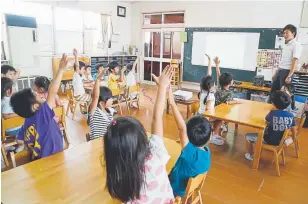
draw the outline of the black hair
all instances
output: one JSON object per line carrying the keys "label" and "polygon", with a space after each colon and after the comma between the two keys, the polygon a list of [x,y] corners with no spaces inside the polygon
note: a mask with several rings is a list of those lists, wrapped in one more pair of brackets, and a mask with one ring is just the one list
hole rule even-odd
{"label": "black hair", "polygon": [[225,85],[226,86],[228,85],[232,82],[233,78],[233,75],[230,73],[222,73],[220,77],[219,78],[219,83],[222,89]]}
{"label": "black hair", "polygon": [[92,68],[91,65],[86,65],[85,67],[86,71],[89,67],[91,69]]}
{"label": "black hair", "polygon": [[6,74],[10,71],[16,72],[15,68],[11,67],[13,66],[7,65],[2,65],[1,68],[1,74]]}
{"label": "black hair", "polygon": [[112,70],[113,70],[120,65],[119,64],[117,61],[113,61],[109,63],[108,66],[109,71],[112,72]]}
{"label": "black hair", "polygon": [[9,89],[10,92],[12,92],[13,82],[11,79],[4,77],[2,77],[1,80],[1,99],[3,99]]}
{"label": "black hair", "polygon": [[282,91],[278,90],[278,91],[273,92],[271,97],[273,105],[277,108],[277,109],[282,110],[286,109],[291,103],[291,99],[288,94]]}
{"label": "black hair", "polygon": [[200,93],[201,95],[202,90],[207,91],[207,95],[204,100],[203,103],[204,104],[206,104],[207,99],[209,95],[211,87],[214,85],[214,81],[212,77],[213,76],[205,76],[207,77],[203,77],[200,84],[200,89],[201,89],[199,94],[198,95],[199,99],[200,97]]}
{"label": "black hair", "polygon": [[[79,68],[81,69],[87,65],[83,62],[81,61],[80,61],[79,62]],[[74,71],[76,71],[76,65],[74,62]]]}
{"label": "black hair", "polygon": [[294,25],[290,24],[286,25],[283,29],[283,31],[288,30],[292,32],[293,34],[294,32],[294,37],[296,37],[297,33],[297,29]]}
{"label": "black hair", "polygon": [[106,188],[111,196],[123,202],[126,202],[140,198],[140,190],[145,186],[145,163],[150,153],[149,144],[146,132],[142,124],[134,118],[130,117],[119,117],[114,119],[108,127],[106,135],[104,137],[104,156],[106,167]]}
{"label": "black hair", "polygon": [[51,82],[50,81],[47,77],[43,76],[38,76],[40,77],[36,77],[34,81],[34,84],[39,88],[43,88],[45,93],[46,92],[47,92],[49,88]]}
{"label": "black hair", "polygon": [[95,65],[96,72],[97,71],[98,71],[100,67],[103,67],[104,69],[104,65],[101,63],[99,63]]}
{"label": "black hair", "polygon": [[193,116],[187,123],[187,134],[190,142],[194,145],[198,147],[204,146],[208,141],[210,138],[210,137],[212,130],[210,122],[204,117],[202,116]]}
{"label": "black hair", "polygon": [[36,102],[35,96],[30,88],[26,88],[12,95],[10,102],[14,112],[21,117],[26,118],[28,118],[34,115],[35,113],[35,111],[33,111],[33,106]]}
{"label": "black hair", "polygon": [[295,108],[295,95],[294,97],[295,90],[295,86],[291,83],[286,83],[284,86],[288,91],[291,95],[291,109],[294,110],[295,110],[296,106]]}
{"label": "black hair", "polygon": [[127,75],[133,68],[133,64],[131,63],[130,63],[126,65],[125,75]]}

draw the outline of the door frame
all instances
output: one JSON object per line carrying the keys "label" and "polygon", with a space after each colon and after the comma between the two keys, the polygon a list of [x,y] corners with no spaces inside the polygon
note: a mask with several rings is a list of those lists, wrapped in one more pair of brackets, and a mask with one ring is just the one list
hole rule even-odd
{"label": "door frame", "polygon": [[[147,29],[147,28],[142,29],[142,50],[140,64],[140,79],[141,83],[154,85],[155,83],[151,81],[145,80],[144,79],[144,61],[153,61],[160,62],[160,74],[162,70],[162,63],[165,62],[170,62],[170,59],[163,58],[163,32],[181,32],[185,31],[185,30],[184,26],[183,28],[151,28]],[[145,49],[144,45],[145,39],[145,32],[159,32],[161,33],[160,38],[160,58],[152,57],[144,57]],[[184,43],[182,41],[181,43],[181,62],[183,62],[184,47]],[[153,48],[153,43],[151,48],[152,50]],[[172,50],[171,48],[170,52]]]}

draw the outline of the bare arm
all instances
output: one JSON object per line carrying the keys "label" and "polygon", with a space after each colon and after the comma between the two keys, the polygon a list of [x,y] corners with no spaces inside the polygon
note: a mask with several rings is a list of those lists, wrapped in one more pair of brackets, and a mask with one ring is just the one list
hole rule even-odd
{"label": "bare arm", "polygon": [[52,81],[48,90],[47,104],[51,107],[49,108],[55,108],[56,106],[55,102],[58,90],[60,86],[62,77],[65,69],[67,66],[68,60],[66,54],[63,54],[62,58],[61,59],[59,64],[59,68],[56,74],[56,75]]}
{"label": "bare arm", "polygon": [[218,57],[215,57],[214,60],[216,67],[217,78],[219,79],[221,75],[219,64],[220,64],[220,61]]}
{"label": "bare arm", "polygon": [[79,62],[78,57],[78,53],[77,49],[74,48],[73,50],[73,54],[75,58],[75,64],[76,68],[75,72],[79,74],[80,72]]}
{"label": "bare arm", "polygon": [[293,137],[296,137],[297,130],[296,126],[292,126],[294,127],[291,127],[291,130]]}
{"label": "bare arm", "polygon": [[212,105],[214,102],[214,100],[209,100],[208,102],[207,100],[206,106],[206,110],[210,110],[212,108],[210,107],[214,107]]}
{"label": "bare arm", "polygon": [[98,103],[99,96],[100,92],[100,81],[102,80],[100,80],[104,73],[104,71],[103,71],[99,73],[96,79],[94,87],[93,92],[92,100],[89,112],[93,116]]}
{"label": "bare arm", "polygon": [[168,65],[164,70],[159,78],[152,74],[153,79],[156,83],[158,85],[158,89],[157,91],[155,104],[154,104],[152,124],[152,134],[154,134],[161,137],[163,136],[163,118],[164,106],[166,98],[166,90],[170,83],[172,75],[173,68]]}
{"label": "bare arm", "polygon": [[126,69],[126,67],[123,67],[122,71],[121,69],[120,78],[119,77],[118,82],[123,82],[124,80],[124,73]]}
{"label": "bare arm", "polygon": [[189,140],[188,139],[186,128],[186,125],[184,120],[174,100],[173,93],[171,88],[170,87],[168,93],[169,103],[171,107],[174,118],[177,124],[178,129],[179,131],[180,141],[182,149],[184,149],[188,143]]}
{"label": "bare arm", "polygon": [[208,59],[208,63],[207,76],[212,76],[212,70],[211,63],[211,59],[209,55],[205,54],[206,55]]}
{"label": "bare arm", "polygon": [[133,65],[132,70],[133,73],[136,73],[136,68],[139,58],[140,57],[137,57]]}
{"label": "bare arm", "polygon": [[287,83],[291,83],[291,77],[294,73],[296,66],[298,63],[298,59],[297,58],[293,58],[291,66],[290,71],[285,81]]}
{"label": "bare arm", "polygon": [[18,117],[18,115],[14,113],[10,113],[12,114],[2,114],[2,118],[7,119],[15,117]]}

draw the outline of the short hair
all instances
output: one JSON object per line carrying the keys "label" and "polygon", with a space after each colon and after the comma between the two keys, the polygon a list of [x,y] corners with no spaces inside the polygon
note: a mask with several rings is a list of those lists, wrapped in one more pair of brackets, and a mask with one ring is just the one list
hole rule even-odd
{"label": "short hair", "polygon": [[106,135],[104,137],[104,155],[106,170],[106,187],[110,195],[114,198],[126,203],[126,202],[140,198],[140,191],[144,186],[146,181],[145,174],[145,163],[150,154],[150,149],[146,131],[141,123],[133,117],[119,117],[114,119],[108,127]]}
{"label": "short hair", "polygon": [[286,25],[283,29],[283,31],[288,30],[292,32],[293,34],[294,32],[294,37],[296,37],[297,33],[297,29],[294,25],[290,24]]}
{"label": "short hair", "polygon": [[48,91],[49,87],[51,82],[50,81],[47,77],[43,76],[38,76],[40,77],[36,77],[34,81],[34,84],[39,88],[43,88],[45,92]]}
{"label": "short hair", "polygon": [[110,72],[115,69],[115,68],[119,66],[119,63],[117,61],[113,61],[108,64],[108,68]]}
{"label": "short hair", "polygon": [[97,70],[101,67],[105,68],[103,67],[105,66],[101,63],[99,63],[95,65],[96,72],[97,71],[99,71]]}
{"label": "short hair", "polygon": [[92,68],[91,65],[85,65],[85,69],[91,68],[90,69]]}
{"label": "short hair", "polygon": [[16,72],[16,69],[9,65],[2,65],[1,68],[1,74],[5,74],[4,75],[8,73],[9,71]]}
{"label": "short hair", "polygon": [[233,79],[233,74],[229,73],[222,73],[220,77],[219,78],[219,83],[221,87],[227,86],[227,85],[231,84],[231,83]]}
{"label": "short hair", "polygon": [[273,105],[278,109],[281,110],[287,109],[286,108],[291,104],[291,100],[290,96],[286,93],[282,91],[278,90],[278,91],[273,92],[272,97],[271,95]]}
{"label": "short hair", "polygon": [[36,102],[35,96],[30,88],[26,88],[12,95],[10,102],[14,112],[21,117],[26,118],[28,118],[34,115],[35,113],[35,111],[33,111],[33,106]]}
{"label": "short hair", "polygon": [[133,64],[132,63],[128,63],[126,66],[125,75],[127,75],[133,68]]}
{"label": "short hair", "polygon": [[13,84],[13,81],[10,79],[6,77],[3,77],[1,80],[1,99],[3,99],[6,94],[6,93],[9,89],[11,93],[12,90]]}
{"label": "short hair", "polygon": [[187,134],[190,142],[194,145],[198,147],[204,146],[208,141],[210,138],[210,137],[212,130],[210,122],[204,117],[202,116],[193,116],[187,123]]}
{"label": "short hair", "polygon": [[[79,62],[79,67],[80,69],[86,66],[84,62],[80,61]],[[76,71],[76,64],[74,62],[74,71]]]}
{"label": "short hair", "polygon": [[106,103],[111,97],[112,99],[112,92],[108,87],[102,86],[100,88],[100,92],[98,102],[104,102]]}

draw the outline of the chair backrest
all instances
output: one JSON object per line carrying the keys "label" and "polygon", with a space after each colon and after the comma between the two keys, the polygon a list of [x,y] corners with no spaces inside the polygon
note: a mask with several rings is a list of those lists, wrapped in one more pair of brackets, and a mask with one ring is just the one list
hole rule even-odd
{"label": "chair backrest", "polygon": [[203,173],[205,174],[201,174],[193,178],[190,178],[187,185],[186,189],[186,193],[184,197],[185,202],[186,202],[188,198],[192,196],[194,192],[199,191],[203,186],[205,178],[206,178],[207,172]]}
{"label": "chair backrest", "polygon": [[194,102],[196,103],[191,104],[191,113],[194,115],[198,112],[200,104],[199,105],[199,101]]}
{"label": "chair backrest", "polygon": [[304,112],[301,117],[300,121],[298,125],[297,136],[299,136],[305,122],[307,116],[305,112]]}
{"label": "chair backrest", "polygon": [[73,100],[74,98],[73,94],[74,90],[73,92],[73,88],[71,85],[70,88],[67,90],[66,95],[67,93],[68,100]]}
{"label": "chair backrest", "polygon": [[55,114],[56,117],[60,118],[60,121],[58,122],[62,122],[64,126],[65,124],[65,118],[66,120],[65,116],[66,118],[65,113],[64,106],[59,106],[53,109],[53,110]]}
{"label": "chair backrest", "polygon": [[283,149],[284,142],[286,138],[287,138],[290,133],[290,131],[292,130],[289,129],[285,130],[279,145],[278,148],[279,151],[282,147]]}
{"label": "chair backrest", "polygon": [[131,93],[134,92],[138,92],[140,89],[140,85],[138,84],[134,86],[130,86],[128,89],[130,94]]}
{"label": "chair backrest", "polygon": [[120,94],[120,89],[119,88],[117,89],[111,89],[112,95],[113,96],[119,96]]}
{"label": "chair backrest", "polygon": [[1,129],[1,134],[2,134],[1,136],[2,140],[5,140],[5,130],[12,128],[18,127],[23,125],[25,121],[25,118],[19,117],[21,116],[17,116],[12,118],[6,119],[2,119],[1,122],[2,120]]}

